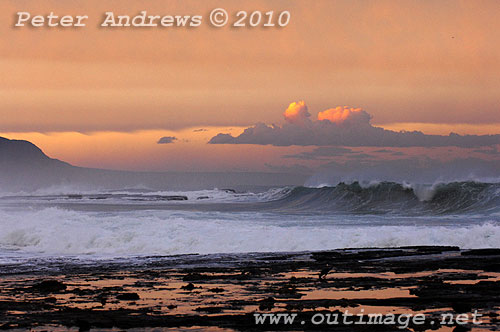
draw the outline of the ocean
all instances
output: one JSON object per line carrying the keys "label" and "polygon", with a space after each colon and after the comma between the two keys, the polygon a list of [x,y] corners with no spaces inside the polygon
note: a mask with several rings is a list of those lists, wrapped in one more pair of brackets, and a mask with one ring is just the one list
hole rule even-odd
{"label": "ocean", "polygon": [[406,183],[383,182],[353,183],[317,188],[303,187],[264,188],[258,190],[220,189],[193,191],[155,191],[142,188],[134,189],[77,191],[69,188],[54,188],[33,193],[3,194],[0,198],[0,264],[11,271],[17,267],[24,269],[42,269],[48,261],[63,260],[86,263],[94,261],[119,260],[137,261],[146,257],[191,254],[312,251],[345,248],[392,247],[424,245],[450,245],[465,248],[481,248],[500,247],[500,183],[458,182],[417,185]]}

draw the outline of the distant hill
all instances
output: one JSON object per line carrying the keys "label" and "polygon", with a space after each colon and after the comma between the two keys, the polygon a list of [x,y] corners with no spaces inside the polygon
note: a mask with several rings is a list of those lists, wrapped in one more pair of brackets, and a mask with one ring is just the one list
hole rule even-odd
{"label": "distant hill", "polygon": [[0,192],[8,192],[31,191],[48,187],[66,187],[68,191],[79,189],[83,190],[100,189],[115,189],[135,187],[143,187],[158,190],[186,190],[224,188],[254,189],[261,187],[296,185],[302,185],[308,176],[299,174],[260,172],[202,172],[198,173],[180,172],[138,172],[107,170],[77,167],[56,159],[51,158],[35,145],[30,142],[22,140],[12,140],[0,137]]}
{"label": "distant hill", "polygon": [[58,183],[60,178],[59,175],[70,170],[72,166],[64,162],[51,158],[46,155],[35,145],[30,142],[22,140],[12,140],[0,137],[0,191],[17,190],[32,190],[44,186],[48,186],[54,183]]}
{"label": "distant hill", "polygon": [[35,165],[39,166],[44,165],[70,165],[55,159],[50,158],[46,155],[35,145],[30,142],[23,140],[11,140],[6,138],[0,137],[0,165],[4,166],[8,166],[12,165],[17,167],[21,166],[31,166]]}

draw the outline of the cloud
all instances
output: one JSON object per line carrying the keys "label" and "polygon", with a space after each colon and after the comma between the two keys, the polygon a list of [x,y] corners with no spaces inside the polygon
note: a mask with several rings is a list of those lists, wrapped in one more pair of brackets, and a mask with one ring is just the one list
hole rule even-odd
{"label": "cloud", "polygon": [[292,124],[298,125],[300,126],[306,123],[310,122],[309,117],[312,115],[308,112],[308,108],[304,101],[300,101],[298,102],[294,102],[290,103],[288,107],[283,114],[286,121]]}
{"label": "cloud", "polygon": [[176,137],[170,136],[166,136],[161,138],[160,138],[157,143],[158,144],[168,144],[173,143],[178,139]]}
{"label": "cloud", "polygon": [[196,129],[192,131],[194,132],[203,132],[208,131],[208,129],[200,128],[201,129]]}
{"label": "cloud", "polygon": [[286,122],[282,125],[268,125],[260,123],[245,129],[243,133],[235,137],[229,134],[219,134],[211,138],[208,144],[252,144],[282,146],[296,145],[301,146],[337,146],[360,147],[364,146],[379,147],[439,147],[446,146],[469,147],[491,146],[500,143],[500,135],[461,135],[454,133],[447,135],[428,135],[418,131],[402,131],[398,132],[373,126],[370,122],[371,116],[361,109],[345,107],[338,107],[318,113],[318,121],[311,121],[307,106],[304,102],[291,103],[284,114]]}
{"label": "cloud", "polygon": [[364,123],[365,124],[369,124],[371,117],[368,113],[364,111],[360,108],[350,108],[346,106],[338,106],[338,107],[326,110],[318,113],[318,120],[321,121],[326,120],[339,125],[341,124],[346,125],[352,124],[353,125]]}
{"label": "cloud", "polygon": [[426,157],[410,157],[392,160],[380,160],[370,159],[356,160],[354,159],[343,162],[332,161],[325,165],[306,182],[307,186],[330,185],[334,185],[341,181],[347,182],[354,181],[365,181],[370,182],[375,180],[382,181],[388,181],[422,183],[427,183],[472,180],[491,182],[497,182],[500,178],[500,160],[485,160],[477,158],[462,158],[445,161]]}

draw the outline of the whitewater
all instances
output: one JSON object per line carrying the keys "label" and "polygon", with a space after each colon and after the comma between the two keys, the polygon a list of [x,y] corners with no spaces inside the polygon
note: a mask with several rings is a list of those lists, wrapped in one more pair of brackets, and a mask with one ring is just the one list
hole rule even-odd
{"label": "whitewater", "polygon": [[67,187],[30,193],[5,194],[0,197],[0,264],[25,263],[33,259],[63,257],[82,260],[110,259],[159,255],[305,251],[344,248],[391,247],[425,245],[451,245],[463,248],[483,248],[500,247],[500,183],[457,182],[426,185],[386,182],[364,184],[355,182],[317,188],[299,187],[272,188],[258,192],[220,189],[180,192],[133,189],[89,191],[73,191]]}

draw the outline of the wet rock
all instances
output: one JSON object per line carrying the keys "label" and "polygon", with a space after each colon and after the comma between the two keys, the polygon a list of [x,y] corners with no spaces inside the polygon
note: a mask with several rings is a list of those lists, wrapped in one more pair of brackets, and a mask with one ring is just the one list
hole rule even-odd
{"label": "wet rock", "polygon": [[222,308],[218,307],[199,307],[195,309],[195,311],[200,312],[205,312],[211,314],[217,313],[221,313],[223,311]]}
{"label": "wet rock", "polygon": [[108,296],[105,294],[101,294],[96,297],[96,300],[101,303],[102,306],[105,306],[106,302],[107,304]]}
{"label": "wet rock", "polygon": [[280,296],[285,297],[300,297],[300,294],[297,293],[296,287],[289,285],[283,285],[282,287],[277,290],[277,292]]}
{"label": "wet rock", "polygon": [[[314,252],[216,255],[180,255],[166,259],[156,257],[137,267],[121,263],[114,265],[104,264],[93,269],[67,264],[57,266],[66,283],[80,287],[63,291],[66,296],[55,298],[55,294],[38,292],[30,294],[35,287],[52,278],[42,272],[28,281],[13,275],[14,282],[6,280],[2,289],[4,300],[0,300],[0,317],[7,316],[0,323],[0,328],[26,330],[43,326],[73,327],[81,330],[126,329],[182,328],[195,327],[199,329],[214,327],[227,327],[238,331],[256,330],[253,313],[255,309],[266,312],[284,308],[288,311],[301,312],[300,317],[307,322],[318,311],[357,307],[361,309],[366,306],[407,308],[414,311],[427,311],[427,324],[409,327],[406,331],[429,331],[439,326],[439,315],[441,310],[451,314],[477,310],[485,315],[486,330],[500,325],[496,311],[500,298],[500,282],[490,272],[500,271],[499,261],[497,255],[463,255],[453,252],[454,248],[415,247],[404,249],[349,249],[318,253]],[[344,299],[316,296],[338,290],[345,291],[400,289],[406,291],[394,297],[360,296]],[[135,305],[136,296],[120,303],[123,294],[136,291],[145,292],[168,291],[176,294]],[[355,331],[405,331],[397,326],[340,325],[335,330],[340,332]],[[308,325],[284,326],[265,325],[265,330],[323,330],[325,326]],[[333,266],[334,276],[331,271],[327,282],[318,282],[318,274],[323,268]],[[123,280],[122,286],[93,286],[94,281]],[[73,307],[77,303],[86,304],[80,309]],[[196,312],[183,313],[186,307]],[[311,292],[316,292],[314,297],[306,297]],[[12,314],[8,312],[24,312],[24,314]],[[379,273],[391,273],[382,277]],[[407,290],[416,296],[408,296]],[[456,328],[449,323],[448,329]],[[201,287],[205,292],[197,292]]]}
{"label": "wet rock", "polygon": [[478,249],[468,250],[461,253],[462,256],[473,256],[471,255],[486,256],[499,255],[500,257],[500,248],[489,248],[487,249]]}
{"label": "wet rock", "polygon": [[181,286],[181,289],[189,291],[191,291],[196,288],[193,283],[188,283],[187,285]]}
{"label": "wet rock", "polygon": [[132,301],[139,300],[140,298],[140,296],[136,293],[123,293],[118,295],[115,297],[119,300]]}
{"label": "wet rock", "polygon": [[275,300],[273,297],[269,297],[265,299],[260,301],[259,308],[261,310],[271,310],[275,305]]}
{"label": "wet rock", "polygon": [[95,196],[90,196],[89,199],[96,200],[102,200],[107,199],[111,196],[103,195],[99,195]]}
{"label": "wet rock", "polygon": [[217,287],[215,288],[210,289],[207,291],[215,293],[221,293],[225,291],[221,288]]}
{"label": "wet rock", "polygon": [[453,330],[453,332],[466,332],[471,331],[471,329],[465,326],[457,325]]}
{"label": "wet rock", "polygon": [[79,328],[79,332],[90,331],[91,325],[87,320],[80,319],[75,322],[75,325]]}
{"label": "wet rock", "polygon": [[171,201],[183,201],[188,200],[188,196],[174,195],[172,196],[162,196],[163,201],[164,200]]}
{"label": "wet rock", "polygon": [[472,311],[472,308],[470,303],[458,302],[454,302],[456,303],[452,303],[451,306],[454,311],[458,313],[467,313]]}
{"label": "wet rock", "polygon": [[44,293],[57,293],[66,290],[67,286],[65,285],[61,282],[57,280],[45,280],[41,282],[32,286],[32,290]]}
{"label": "wet rock", "polygon": [[5,324],[0,325],[0,330],[8,330],[12,328],[12,327],[9,323],[5,323]]}
{"label": "wet rock", "polygon": [[54,297],[48,297],[44,299],[45,302],[53,304],[57,302],[57,299]]}

